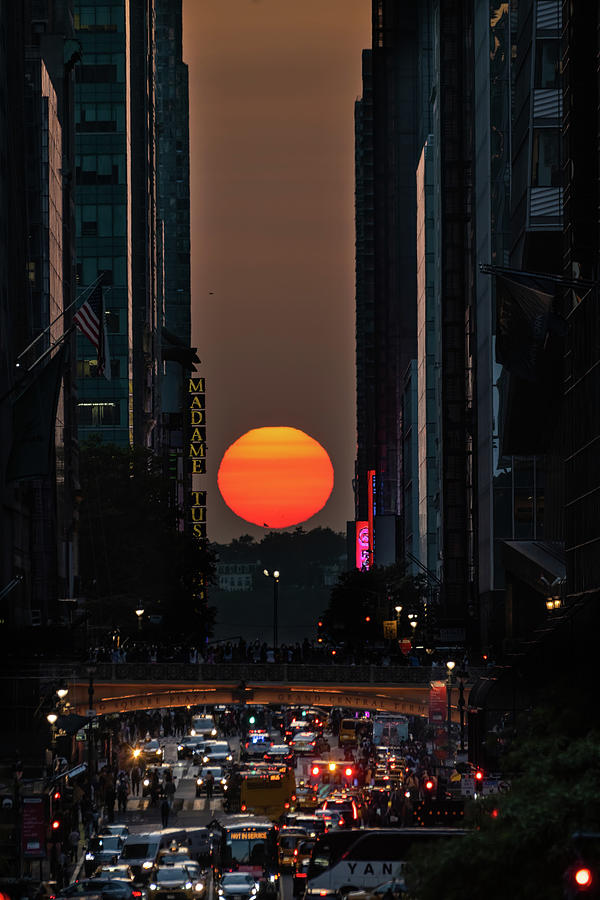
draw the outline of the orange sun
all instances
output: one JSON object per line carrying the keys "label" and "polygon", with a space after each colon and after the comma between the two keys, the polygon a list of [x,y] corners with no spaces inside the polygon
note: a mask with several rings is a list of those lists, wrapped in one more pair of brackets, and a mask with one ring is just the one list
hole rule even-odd
{"label": "orange sun", "polygon": [[285,528],[307,520],[324,506],[332,492],[334,477],[333,466],[326,451],[318,442],[302,431],[291,427],[278,426],[252,429],[235,441],[225,452],[218,471],[218,486],[225,502],[238,516],[251,523],[272,528]]}

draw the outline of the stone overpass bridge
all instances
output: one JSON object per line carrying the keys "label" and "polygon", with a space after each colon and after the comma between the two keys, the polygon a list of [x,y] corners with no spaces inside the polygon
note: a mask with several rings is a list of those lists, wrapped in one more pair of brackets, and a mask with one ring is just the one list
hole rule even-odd
{"label": "stone overpass bridge", "polygon": [[[90,680],[92,681],[94,715],[167,707],[237,703],[333,706],[375,710],[399,714],[428,716],[431,683],[445,683],[447,673],[440,667],[387,666],[365,665],[229,664],[146,663],[132,662],[61,666],[61,677],[68,682],[70,709],[80,715],[88,715]],[[462,681],[466,709],[471,686],[485,670],[471,668]],[[452,720],[459,722],[459,679],[455,673],[451,697]]]}

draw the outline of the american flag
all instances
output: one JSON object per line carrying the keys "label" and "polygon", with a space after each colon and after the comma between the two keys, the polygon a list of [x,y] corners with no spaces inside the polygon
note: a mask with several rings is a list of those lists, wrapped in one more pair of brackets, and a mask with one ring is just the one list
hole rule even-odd
{"label": "american flag", "polygon": [[106,334],[103,305],[102,287],[99,283],[73,316],[73,320],[82,333],[89,339],[96,349],[98,360],[98,375],[104,374],[110,381],[110,373],[106,365]]}

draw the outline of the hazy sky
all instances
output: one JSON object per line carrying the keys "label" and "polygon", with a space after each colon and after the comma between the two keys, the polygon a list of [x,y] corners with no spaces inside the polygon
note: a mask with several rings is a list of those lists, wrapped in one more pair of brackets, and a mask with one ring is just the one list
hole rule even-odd
{"label": "hazy sky", "polygon": [[342,532],[353,513],[352,482],[356,442],[354,344],[354,102],[361,92],[361,50],[370,45],[370,0],[184,0],[184,59],[189,66],[190,103],[193,342],[202,361],[200,373],[206,376],[208,536],[222,543],[247,532],[260,539],[265,531],[238,518],[222,501],[216,483],[218,465],[227,447],[248,429],[269,425],[286,425],[303,430],[326,447],[335,469],[335,486],[327,505],[303,527],[329,526]]}

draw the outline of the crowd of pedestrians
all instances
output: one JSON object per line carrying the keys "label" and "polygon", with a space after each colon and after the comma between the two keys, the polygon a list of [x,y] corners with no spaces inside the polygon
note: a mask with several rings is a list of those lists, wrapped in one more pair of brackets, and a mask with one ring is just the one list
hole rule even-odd
{"label": "crowd of pedestrians", "polygon": [[[352,643],[341,643],[335,646],[323,642],[307,640],[290,644],[283,644],[274,649],[265,642],[255,641],[247,642],[242,638],[236,641],[209,642],[202,648],[181,644],[169,644],[151,643],[126,639],[122,643],[118,634],[114,633],[105,644],[93,647],[90,651],[90,659],[95,662],[163,664],[167,663],[220,665],[225,664],[258,664],[281,663],[304,665],[337,665],[422,666],[440,669],[445,677],[445,664],[449,653],[431,652],[419,647],[403,652],[398,645],[391,642],[377,646],[368,644],[357,646]],[[469,657],[457,660],[464,669],[471,664]],[[484,658],[474,662],[478,665],[490,665],[494,663]]]}

